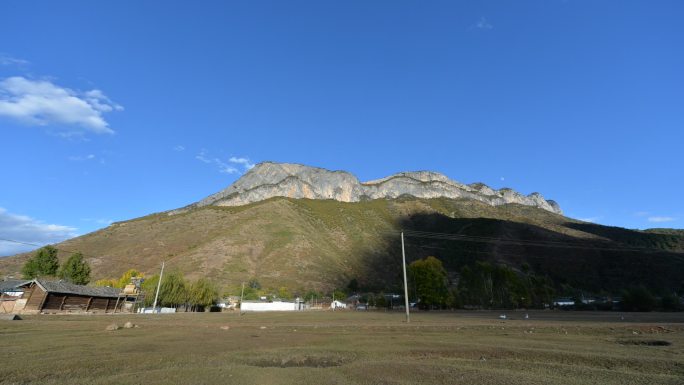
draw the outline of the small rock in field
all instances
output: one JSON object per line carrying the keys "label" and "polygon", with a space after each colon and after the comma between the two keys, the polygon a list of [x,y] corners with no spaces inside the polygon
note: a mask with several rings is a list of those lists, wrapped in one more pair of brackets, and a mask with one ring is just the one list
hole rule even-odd
{"label": "small rock in field", "polygon": [[260,329],[262,329],[262,330],[267,328],[265,326],[261,326]]}
{"label": "small rock in field", "polygon": [[114,331],[119,329],[120,327],[115,323],[108,325],[106,328],[107,331]]}
{"label": "small rock in field", "polygon": [[127,322],[123,325],[124,328],[129,329],[134,327],[133,323],[129,321]]}
{"label": "small rock in field", "polygon": [[221,325],[220,329],[225,330],[229,330],[230,328],[230,326],[226,325],[222,326]]}

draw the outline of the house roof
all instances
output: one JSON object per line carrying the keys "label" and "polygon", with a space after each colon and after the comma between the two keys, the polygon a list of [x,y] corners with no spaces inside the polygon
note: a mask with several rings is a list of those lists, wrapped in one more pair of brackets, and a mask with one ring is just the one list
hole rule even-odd
{"label": "house roof", "polygon": [[25,284],[29,282],[31,282],[27,280],[8,279],[0,281],[0,292],[12,291]]}
{"label": "house roof", "polygon": [[120,289],[108,287],[94,287],[78,285],[64,281],[49,281],[41,279],[36,279],[31,282],[34,282],[43,288],[46,292],[66,294],[70,294],[97,297],[102,297],[117,298],[121,291]]}

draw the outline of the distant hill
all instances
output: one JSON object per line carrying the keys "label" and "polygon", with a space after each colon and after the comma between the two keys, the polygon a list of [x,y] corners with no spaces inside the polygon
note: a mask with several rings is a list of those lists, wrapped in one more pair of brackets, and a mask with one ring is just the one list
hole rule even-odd
{"label": "distant hill", "polygon": [[[360,199],[351,203],[332,199],[298,199],[291,197],[271,197],[241,205],[194,204],[182,209],[116,223],[104,229],[60,243],[57,248],[83,252],[92,267],[94,278],[119,276],[128,268],[137,268],[148,273],[156,273],[162,261],[167,261],[167,269],[178,269],[190,277],[206,276],[226,287],[238,287],[241,282],[256,278],[262,286],[271,288],[288,287],[293,291],[324,290],[345,286],[355,277],[363,288],[379,290],[394,290],[400,286],[401,252],[399,230],[414,231],[405,239],[408,262],[429,255],[440,257],[453,278],[467,264],[482,260],[505,264],[517,270],[524,268],[549,277],[559,286],[576,288],[593,292],[615,292],[641,283],[656,291],[679,290],[684,284],[684,234],[680,231],[638,231],[583,222],[562,216],[553,210],[519,203],[493,204],[485,199],[436,197],[430,199],[401,194],[393,198]],[[0,275],[17,274],[29,254],[0,259]],[[214,203],[230,198],[231,194],[214,196]],[[416,238],[416,231],[452,235],[448,236],[426,234]],[[69,257],[64,251],[59,258]]]}

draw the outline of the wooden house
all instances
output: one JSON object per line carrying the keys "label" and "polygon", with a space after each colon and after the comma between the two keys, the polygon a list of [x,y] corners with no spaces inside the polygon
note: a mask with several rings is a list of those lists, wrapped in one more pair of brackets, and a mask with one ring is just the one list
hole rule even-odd
{"label": "wooden house", "polygon": [[63,281],[51,281],[40,279],[34,279],[21,286],[24,292],[22,296],[23,306],[16,305],[13,312],[25,314],[75,312],[113,312],[117,303],[121,290],[109,287],[93,287],[78,285]]}

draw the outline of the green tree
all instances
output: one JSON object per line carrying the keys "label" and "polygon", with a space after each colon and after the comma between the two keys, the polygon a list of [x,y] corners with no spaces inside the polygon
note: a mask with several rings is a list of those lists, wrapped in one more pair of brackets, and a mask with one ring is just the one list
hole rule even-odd
{"label": "green tree", "polygon": [[374,305],[378,308],[387,308],[389,304],[383,292],[382,292],[378,294],[380,295],[375,296],[374,301]]}
{"label": "green tree", "polygon": [[253,288],[254,287],[249,286],[245,286],[244,289],[244,294],[243,299],[246,300],[258,300],[262,294],[261,290]]}
{"label": "green tree", "polygon": [[57,256],[58,250],[51,246],[45,246],[37,251],[37,253],[30,259],[25,264],[22,269],[22,273],[25,279],[31,279],[43,276],[54,276],[58,273],[59,263]]}
{"label": "green tree", "polygon": [[408,266],[415,286],[415,290],[420,300],[421,307],[434,307],[432,306],[442,307],[446,306],[450,298],[448,287],[448,282],[447,273],[440,260],[432,256],[427,257],[413,262]]}
{"label": "green tree", "polygon": [[157,286],[159,281],[159,275],[154,275],[146,279],[141,283],[141,288],[145,295],[144,300],[144,306],[149,308],[153,304]]}
{"label": "green tree", "polygon": [[201,278],[191,284],[189,290],[188,301],[192,307],[192,310],[197,310],[198,307],[207,307],[213,305],[219,297],[219,293],[217,288],[212,282],[205,278]]}
{"label": "green tree", "polygon": [[[170,307],[178,307],[188,304],[188,296],[189,298],[188,286],[182,274],[177,271],[164,274],[160,288],[159,293],[157,306]],[[154,275],[143,282],[141,286],[145,296],[145,306],[152,306],[160,276]]]}
{"label": "green tree", "polygon": [[654,310],[657,300],[647,288],[643,286],[638,286],[625,290],[623,293],[622,306],[625,311],[640,311],[645,312]]}
{"label": "green tree", "polygon": [[293,295],[287,287],[280,287],[278,290],[278,298],[285,300],[289,300],[293,299]]}
{"label": "green tree", "polygon": [[662,296],[660,303],[661,309],[665,311],[677,311],[681,310],[681,305],[679,296],[674,293],[669,292]]}
{"label": "green tree", "polygon": [[344,290],[340,289],[333,289],[335,290],[331,293],[331,297],[334,296],[335,300],[339,301],[344,302],[348,296],[346,292]]}
{"label": "green tree", "polygon": [[59,271],[58,276],[75,284],[82,285],[87,285],[90,281],[90,277],[91,269],[87,262],[84,259],[82,253],[75,253],[69,257],[69,258]]}
{"label": "green tree", "polygon": [[359,290],[359,284],[357,279],[355,278],[354,278],[350,280],[347,286],[347,288],[350,292],[351,293],[357,293]]}
{"label": "green tree", "polygon": [[164,275],[161,284],[159,296],[161,305],[169,307],[177,307],[184,305],[188,302],[188,286],[181,272],[179,271],[173,271]]}

